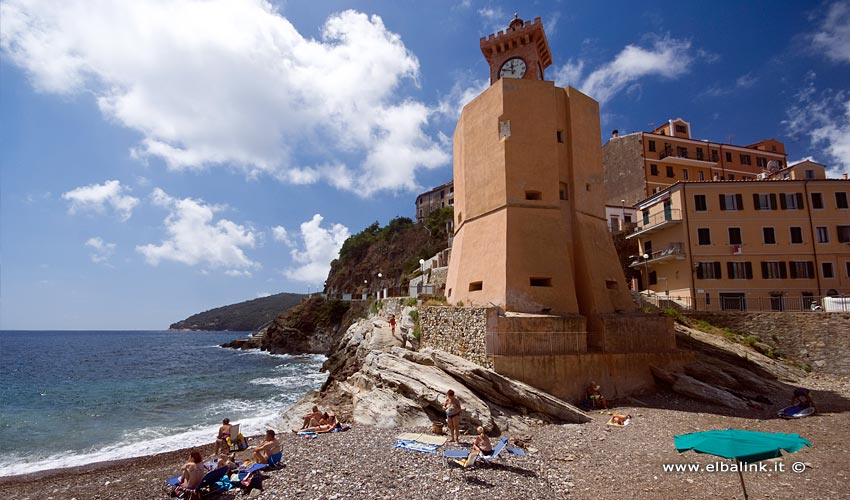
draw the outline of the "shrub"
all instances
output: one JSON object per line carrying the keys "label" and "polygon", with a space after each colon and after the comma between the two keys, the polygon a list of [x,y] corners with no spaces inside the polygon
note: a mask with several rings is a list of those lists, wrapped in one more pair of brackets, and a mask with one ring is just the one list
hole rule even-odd
{"label": "shrub", "polygon": [[418,323],[419,319],[419,314],[417,310],[412,310],[409,312],[409,316],[414,323]]}
{"label": "shrub", "polygon": [[458,301],[456,304],[457,307],[464,307],[464,305],[463,301]]}
{"label": "shrub", "polygon": [[416,306],[418,301],[419,300],[415,297],[410,297],[404,302],[404,306],[411,307]]}
{"label": "shrub", "polygon": [[687,320],[684,316],[678,309],[672,308],[667,308],[663,311],[665,315],[672,317],[676,321],[682,324],[687,324]]}

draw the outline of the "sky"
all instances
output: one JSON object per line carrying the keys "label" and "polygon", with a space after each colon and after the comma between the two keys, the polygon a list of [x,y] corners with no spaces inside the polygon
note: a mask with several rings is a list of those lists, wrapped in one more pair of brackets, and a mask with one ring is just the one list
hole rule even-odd
{"label": "sky", "polygon": [[505,28],[516,10],[522,19],[542,18],[554,61],[544,76],[560,86],[571,85],[600,101],[602,136],[650,130],[674,117],[690,121],[694,138],[745,145],[770,137],[785,142],[789,161],[811,158],[826,165],[832,177],[850,171],[850,1],[722,1],[712,2],[458,1],[66,0],[4,0],[0,2],[0,329],[160,329],[199,311],[283,291],[302,293],[319,290],[343,241],[375,221],[385,224],[396,216],[414,217],[415,195],[452,179],[452,135],[461,107],[489,86],[489,69],[479,49],[479,38]]}

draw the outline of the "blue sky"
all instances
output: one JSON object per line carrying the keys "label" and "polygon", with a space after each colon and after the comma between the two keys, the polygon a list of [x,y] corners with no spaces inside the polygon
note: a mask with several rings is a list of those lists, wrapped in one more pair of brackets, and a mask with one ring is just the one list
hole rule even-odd
{"label": "blue sky", "polygon": [[488,71],[477,40],[506,26],[516,9],[524,20],[542,17],[554,58],[546,78],[584,91],[601,102],[603,138],[616,128],[622,133],[651,129],[672,117],[691,121],[694,137],[746,145],[772,136],[785,142],[790,161],[810,157],[827,165],[834,177],[850,170],[850,2],[595,2],[383,1],[268,2],[259,0],[62,0],[7,0],[0,3],[0,235],[0,329],[158,329],[195,312],[280,291],[305,292],[319,288],[342,241],[372,222],[413,215],[417,193],[451,179],[451,137],[460,107],[488,86]]}

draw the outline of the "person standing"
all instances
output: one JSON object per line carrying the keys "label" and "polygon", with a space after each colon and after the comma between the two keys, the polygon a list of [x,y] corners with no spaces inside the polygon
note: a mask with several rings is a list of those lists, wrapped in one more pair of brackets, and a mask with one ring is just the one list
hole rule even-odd
{"label": "person standing", "polygon": [[391,315],[389,320],[389,324],[391,328],[392,335],[395,336],[396,321],[395,316],[396,315]]}
{"label": "person standing", "polygon": [[446,411],[447,425],[449,429],[450,438],[450,442],[459,442],[459,428],[460,416],[462,408],[459,400],[455,395],[453,390],[449,389],[446,393],[447,397],[443,405],[444,410]]}

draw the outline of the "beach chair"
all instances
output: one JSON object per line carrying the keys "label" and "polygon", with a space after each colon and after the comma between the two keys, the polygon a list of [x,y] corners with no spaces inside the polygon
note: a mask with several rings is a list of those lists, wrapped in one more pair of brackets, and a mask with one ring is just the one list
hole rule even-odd
{"label": "beach chair", "polygon": [[231,425],[230,437],[227,439],[227,443],[229,446],[230,451],[239,451],[247,449],[247,440],[239,438],[240,434],[240,424],[236,423]]}
{"label": "beach chair", "polygon": [[508,437],[502,437],[497,445],[493,448],[493,453],[489,456],[482,455],[477,453],[473,455],[470,451],[464,450],[445,450],[443,456],[447,466],[452,462],[459,464],[467,468],[473,465],[476,460],[483,460],[483,463],[489,463],[497,458],[507,447]]}
{"label": "beach chair", "polygon": [[[227,465],[207,473],[196,488],[186,489],[184,495],[180,498],[189,499],[201,499],[205,493],[216,493],[220,490],[216,485],[229,471]],[[168,484],[175,488],[180,487],[180,475],[167,479]]]}

